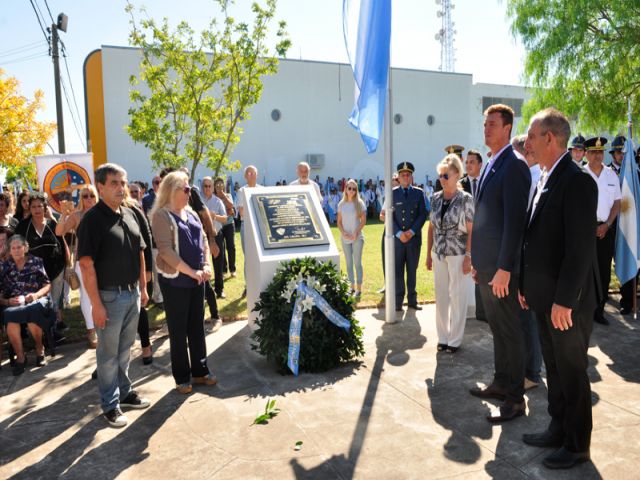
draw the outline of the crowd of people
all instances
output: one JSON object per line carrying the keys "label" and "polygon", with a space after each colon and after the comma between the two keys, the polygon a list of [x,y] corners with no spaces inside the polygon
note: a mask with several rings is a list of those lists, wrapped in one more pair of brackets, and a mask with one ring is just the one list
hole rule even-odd
{"label": "crowd of people", "polygon": [[[494,344],[494,373],[488,387],[470,389],[471,396],[502,401],[498,410],[486,419],[493,423],[510,421],[526,413],[524,392],[541,384],[544,358],[549,395],[550,426],[543,432],[523,436],[524,443],[557,449],[544,462],[550,468],[567,468],[588,459],[592,420],[587,353],[593,322],[608,324],[603,308],[607,299],[621,194],[619,176],[625,139],[617,136],[612,143],[612,164],[603,165],[606,138],[576,136],[569,147],[570,129],[566,116],[554,109],[542,110],[531,119],[527,134],[511,138],[514,113],[509,106],[497,104],[484,111],[485,160],[480,152],[452,144],[436,167],[437,181],[422,188],[414,182],[415,166],[410,162],[400,162],[393,177],[393,232],[395,256],[395,310],[401,312],[406,298],[409,309],[421,310],[416,291],[423,227],[428,220],[426,268],[435,272],[437,351],[455,354],[462,346],[470,296],[475,296],[476,318],[489,324]],[[235,233],[238,228],[244,251],[246,189],[258,187],[258,169],[251,165],[244,169],[245,186],[233,185],[222,178],[203,177],[200,190],[194,186],[186,169],[162,169],[149,185],[137,180],[129,183],[125,169],[109,162],[95,170],[95,184],[79,187],[77,206],[63,201],[61,213],[56,219],[43,194],[36,192],[0,193],[1,314],[10,346],[14,376],[23,374],[27,360],[22,340],[28,330],[35,344],[35,366],[45,366],[45,332],[65,330],[62,308],[72,271],[76,274],[89,347],[97,349],[95,372],[103,413],[110,426],[120,427],[128,424],[122,408],[147,408],[151,403],[133,389],[128,374],[131,348],[138,333],[145,365],[153,361],[146,307],[149,300],[165,309],[169,336],[171,367],[178,393],[191,394],[194,385],[214,386],[218,379],[208,367],[205,338],[205,301],[209,308],[210,331],[221,328],[217,300],[225,297],[225,275],[237,276]],[[310,177],[310,165],[300,162],[292,185],[312,185],[329,221],[338,227],[352,296],[362,296],[364,229],[368,219],[386,216],[384,181],[327,178],[324,183]],[[634,283],[622,285],[621,314],[630,314]]]}

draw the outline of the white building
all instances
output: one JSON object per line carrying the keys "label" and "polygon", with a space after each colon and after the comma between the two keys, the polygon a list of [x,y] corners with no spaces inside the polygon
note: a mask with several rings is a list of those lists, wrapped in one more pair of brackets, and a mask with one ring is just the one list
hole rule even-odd
{"label": "white building", "polygon": [[[354,81],[350,66],[345,64],[298,60],[281,60],[277,74],[263,79],[264,89],[260,102],[251,109],[251,117],[242,124],[244,132],[230,159],[240,161],[242,165],[255,164],[259,171],[259,182],[271,185],[280,179],[294,180],[296,163],[305,160],[312,164],[312,176],[319,175],[323,181],[327,177],[382,178],[384,174],[382,142],[374,155],[368,155],[358,134],[347,122],[354,101]],[[521,107],[527,96],[524,87],[474,83],[472,75],[393,68],[392,73],[394,122],[393,129],[393,146],[394,164],[408,160],[416,166],[415,182],[423,183],[428,175],[432,180],[435,176],[435,165],[445,156],[444,147],[456,143],[486,153],[487,149],[483,144],[483,109],[494,103],[510,104],[516,112],[516,123],[521,120]],[[128,170],[130,179],[150,180],[153,174],[149,151],[142,145],[134,143],[127,134],[130,76],[139,74],[140,52],[133,48],[104,46],[90,54],[85,62],[85,93],[87,109],[88,143],[93,148],[95,165],[108,161],[121,164]],[[242,183],[242,172],[230,172],[233,180]],[[212,172],[200,167],[197,178]]]}

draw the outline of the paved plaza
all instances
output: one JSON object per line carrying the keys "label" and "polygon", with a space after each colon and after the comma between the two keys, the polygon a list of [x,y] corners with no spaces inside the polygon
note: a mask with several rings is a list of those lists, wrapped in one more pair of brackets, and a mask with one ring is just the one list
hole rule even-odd
{"label": "paved plaza", "polygon": [[[528,415],[501,426],[492,426],[484,418],[496,404],[471,397],[467,389],[491,378],[493,359],[491,336],[487,325],[470,318],[462,347],[457,354],[437,353],[433,304],[418,312],[405,312],[399,324],[382,322],[383,310],[361,310],[356,313],[365,330],[366,356],[361,360],[324,374],[279,375],[266,360],[250,349],[250,328],[244,320],[227,324],[218,332],[207,334],[209,363],[220,380],[216,387],[196,387],[189,397],[176,393],[170,371],[168,339],[157,332],[154,340],[155,362],[143,367],[138,346],[134,352],[131,374],[136,389],[153,402],[148,410],[128,411],[129,425],[123,429],[110,429],[100,415],[97,387],[90,377],[96,356],[79,345],[63,345],[48,366],[38,369],[29,366],[21,377],[13,377],[6,362],[0,373],[0,478],[33,479],[71,478],[76,479],[267,479],[310,478],[327,479],[484,478],[513,479],[640,479],[640,321],[615,315],[613,305],[608,306],[610,327],[595,326],[589,351],[594,410],[594,427],[591,452],[593,462],[562,472],[550,472],[541,465],[547,450],[526,446],[520,440],[523,433],[545,429],[547,422],[545,385],[528,392]],[[266,425],[251,425],[270,398],[281,412]]]}

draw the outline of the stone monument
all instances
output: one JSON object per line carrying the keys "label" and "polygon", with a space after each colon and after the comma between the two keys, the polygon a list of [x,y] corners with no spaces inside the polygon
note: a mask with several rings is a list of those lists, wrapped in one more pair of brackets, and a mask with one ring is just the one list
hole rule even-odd
{"label": "stone monument", "polygon": [[258,314],[252,311],[261,291],[270,283],[278,266],[281,262],[303,257],[312,257],[322,261],[332,261],[339,270],[340,255],[317,194],[311,184],[279,187],[258,187],[245,189],[245,252],[247,295],[247,304],[249,324],[253,326]]}

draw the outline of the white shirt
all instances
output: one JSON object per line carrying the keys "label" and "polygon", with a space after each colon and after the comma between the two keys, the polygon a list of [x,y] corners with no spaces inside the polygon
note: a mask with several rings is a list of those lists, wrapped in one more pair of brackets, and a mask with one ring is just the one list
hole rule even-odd
{"label": "white shirt", "polygon": [[[216,215],[221,216],[227,216],[226,209],[222,200],[215,195],[208,198],[204,197],[202,198],[204,204],[210,212]],[[214,228],[217,233],[221,232],[222,227],[222,223],[216,220],[212,217]]]}
{"label": "white shirt", "polygon": [[606,222],[608,218],[615,201],[622,198],[619,178],[611,168],[604,165],[599,177],[590,169],[587,163],[583,169],[592,176],[598,187],[598,194],[597,217],[598,222]]}
{"label": "white shirt", "polygon": [[[254,188],[246,184],[238,190],[237,195],[237,205],[238,209],[242,207],[243,211],[241,217],[243,220],[245,214],[244,210],[246,201],[245,190],[245,189],[250,188]],[[255,187],[259,187],[262,185],[256,184]]]}
{"label": "white shirt", "polygon": [[[529,195],[528,200],[528,205],[531,205],[531,201],[532,201],[537,184],[541,176],[541,169],[538,163],[529,168],[530,169],[531,179],[531,183]],[[555,166],[551,168],[555,168]]]}
{"label": "white shirt", "polygon": [[[535,196],[532,200],[531,216],[529,217],[529,223],[533,217],[538,203],[542,194],[546,192],[545,185],[561,159],[562,159],[566,152],[563,152],[561,156],[558,158],[549,171],[541,170],[536,186],[537,191]],[[533,177],[533,171],[531,176]],[[532,185],[533,183],[533,178],[532,179]]]}
{"label": "white shirt", "polygon": [[[314,188],[317,194],[318,199],[322,202],[322,196],[318,184],[314,181],[310,179],[309,178],[308,183],[308,184],[313,185]],[[302,185],[298,179],[295,180],[289,183],[289,185]]]}
{"label": "white shirt", "polygon": [[485,167],[481,172],[480,177],[479,187],[482,188],[481,187],[485,180],[488,175],[488,171],[486,175],[485,176],[485,171],[491,169],[493,164],[494,164],[496,159],[498,159],[503,152],[507,148],[512,145],[509,143],[503,147],[494,155],[491,156]]}

